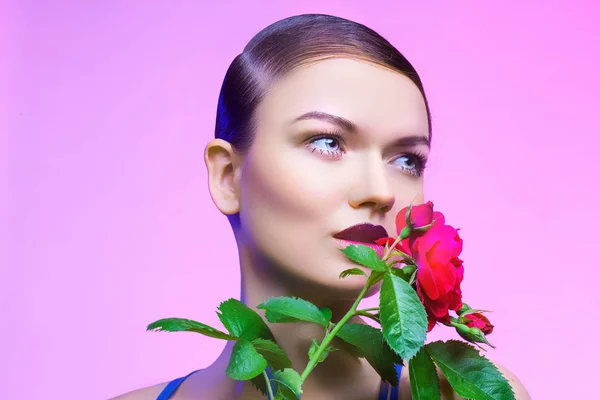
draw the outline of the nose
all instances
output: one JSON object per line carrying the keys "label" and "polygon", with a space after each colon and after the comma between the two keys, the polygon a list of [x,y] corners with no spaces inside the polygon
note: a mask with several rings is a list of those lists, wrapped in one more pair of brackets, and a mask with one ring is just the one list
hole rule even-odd
{"label": "nose", "polygon": [[379,159],[369,163],[362,164],[359,171],[362,172],[355,175],[356,182],[353,186],[349,196],[349,203],[351,207],[356,208],[368,207],[373,209],[374,211],[383,213],[391,210],[395,202],[395,194],[388,178],[385,164]]}

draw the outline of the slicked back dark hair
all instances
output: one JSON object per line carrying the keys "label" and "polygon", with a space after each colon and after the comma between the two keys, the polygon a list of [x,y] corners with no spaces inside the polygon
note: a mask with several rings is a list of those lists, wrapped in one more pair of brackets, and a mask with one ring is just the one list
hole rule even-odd
{"label": "slicked back dark hair", "polygon": [[403,55],[384,38],[373,30],[359,23],[335,16],[320,14],[304,14],[286,18],[269,25],[253,37],[241,53],[233,60],[226,73],[219,96],[215,132],[215,138],[226,139],[238,153],[245,154],[252,144],[255,133],[254,113],[271,84],[296,68],[330,58],[348,58],[364,60],[383,66],[407,76],[418,88],[423,96],[426,106],[429,125],[429,139],[431,140],[431,116],[429,107],[420,78],[415,69]]}

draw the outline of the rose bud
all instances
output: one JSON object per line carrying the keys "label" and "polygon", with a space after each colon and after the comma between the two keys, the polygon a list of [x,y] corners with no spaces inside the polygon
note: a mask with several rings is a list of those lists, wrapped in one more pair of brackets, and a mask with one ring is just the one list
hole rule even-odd
{"label": "rose bud", "polygon": [[413,228],[419,228],[431,224],[434,216],[433,207],[433,203],[430,201],[427,203],[415,206],[411,205],[402,209],[396,216],[396,226],[397,234],[401,235],[402,230],[408,226],[410,231]]}
{"label": "rose bud", "polygon": [[455,323],[453,321],[452,325],[456,328],[457,333],[464,339],[472,343],[484,343],[494,348],[495,348],[487,339],[482,331],[478,328],[473,327],[471,328],[463,324]]}
{"label": "rose bud", "polygon": [[488,341],[481,329],[477,328],[469,328],[468,326],[454,322],[450,323],[456,328],[456,332],[464,339],[469,342],[474,343],[484,343],[494,348],[496,347]]}
{"label": "rose bud", "polygon": [[465,315],[461,318],[461,322],[465,323],[469,328],[478,328],[486,335],[492,334],[494,326],[490,322],[483,314],[479,313],[471,313]]}

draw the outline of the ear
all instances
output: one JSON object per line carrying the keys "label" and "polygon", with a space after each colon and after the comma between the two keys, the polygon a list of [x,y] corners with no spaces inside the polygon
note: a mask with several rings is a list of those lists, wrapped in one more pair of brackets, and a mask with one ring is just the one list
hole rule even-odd
{"label": "ear", "polygon": [[223,214],[230,215],[238,213],[240,209],[241,202],[239,186],[240,158],[235,151],[229,142],[221,139],[213,139],[206,145],[204,153],[204,158],[208,173],[209,190],[214,203]]}

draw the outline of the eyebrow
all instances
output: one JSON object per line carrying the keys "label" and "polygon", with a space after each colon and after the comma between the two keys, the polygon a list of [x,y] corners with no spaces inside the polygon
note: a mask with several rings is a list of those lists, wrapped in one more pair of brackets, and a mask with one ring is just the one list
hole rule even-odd
{"label": "eyebrow", "polygon": [[[312,111],[303,114],[292,121],[292,124],[301,120],[316,119],[324,121],[337,126],[353,134],[358,132],[358,127],[351,121],[345,118],[327,113],[318,111]],[[402,147],[409,147],[419,145],[425,145],[430,149],[430,142],[428,137],[417,135],[412,135],[403,137],[393,142],[391,146]]]}

